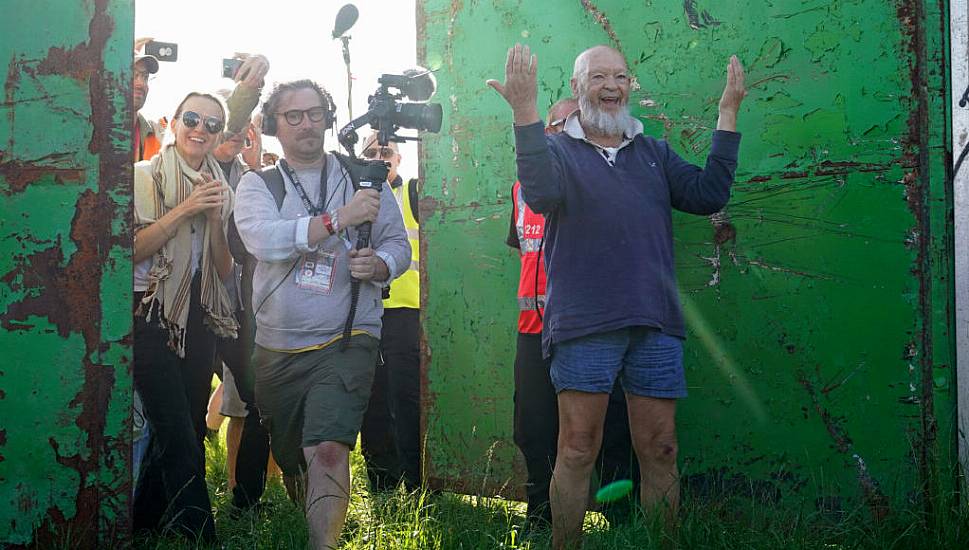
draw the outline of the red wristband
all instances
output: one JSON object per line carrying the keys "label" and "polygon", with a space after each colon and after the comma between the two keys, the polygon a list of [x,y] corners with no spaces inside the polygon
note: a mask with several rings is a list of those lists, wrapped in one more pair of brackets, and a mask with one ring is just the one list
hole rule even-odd
{"label": "red wristband", "polygon": [[332,235],[336,232],[334,229],[331,215],[328,213],[323,213],[321,216],[321,220],[324,226],[328,233],[328,234]]}
{"label": "red wristband", "polygon": [[331,217],[329,212],[324,212],[320,217],[320,221],[322,221],[327,233],[332,234],[337,233],[333,229],[333,218]]}

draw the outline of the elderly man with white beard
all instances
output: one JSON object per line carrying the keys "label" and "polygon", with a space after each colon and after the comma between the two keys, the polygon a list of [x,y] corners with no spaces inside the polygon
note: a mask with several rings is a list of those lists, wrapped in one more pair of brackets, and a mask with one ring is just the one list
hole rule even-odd
{"label": "elderly man with white beard", "polygon": [[508,51],[505,83],[487,81],[513,108],[518,175],[527,205],[547,218],[545,254],[547,281],[543,337],[543,353],[551,359],[551,377],[558,396],[560,426],[557,455],[550,492],[553,523],[553,548],[567,548],[580,543],[591,472],[602,440],[603,422],[610,392],[618,376],[626,394],[631,434],[640,466],[641,484],[640,500],[646,513],[664,511],[670,523],[674,522],[679,500],[675,422],[676,400],[687,394],[682,362],[685,328],[677,291],[673,260],[672,209],[705,216],[717,212],[727,203],[737,163],[740,135],[736,131],[736,120],[745,92],[743,67],[734,55],[727,65],[727,82],[719,103],[719,119],[704,169],[681,159],[665,141],[643,136],[643,125],[630,114],[628,104],[631,77],[621,52],[606,46],[591,47],[576,58],[570,86],[581,108],[567,119],[563,133],[546,137],[536,106],[537,59],[526,46],[516,45]]}

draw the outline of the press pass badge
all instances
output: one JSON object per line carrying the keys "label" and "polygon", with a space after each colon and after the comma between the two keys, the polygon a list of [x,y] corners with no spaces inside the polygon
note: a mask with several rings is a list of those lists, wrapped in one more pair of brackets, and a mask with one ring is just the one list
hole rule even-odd
{"label": "press pass badge", "polygon": [[296,273],[296,283],[298,288],[320,294],[330,294],[335,270],[336,254],[328,251],[322,251],[302,255],[299,268]]}

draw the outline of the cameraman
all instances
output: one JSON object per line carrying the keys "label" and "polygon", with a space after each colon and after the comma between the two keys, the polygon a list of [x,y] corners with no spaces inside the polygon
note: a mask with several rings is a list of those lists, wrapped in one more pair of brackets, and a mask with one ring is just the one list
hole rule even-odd
{"label": "cameraman", "polygon": [[[257,403],[270,432],[273,455],[287,477],[306,476],[305,509],[312,548],[336,547],[344,524],[350,492],[349,451],[355,444],[371,391],[381,331],[381,289],[409,268],[411,247],[391,191],[367,189],[355,191],[348,175],[335,156],[324,152],[324,131],[333,125],[335,106],[329,94],[309,79],[278,84],[263,106],[263,134],[277,136],[284,153],[276,168],[246,174],[239,183],[235,220],[244,245],[258,260],[253,283],[252,301],[256,318],[256,345],[252,360],[256,376]],[[348,316],[353,278],[361,282],[350,342],[341,342],[344,324]],[[353,250],[359,224],[372,221],[372,248]]]}

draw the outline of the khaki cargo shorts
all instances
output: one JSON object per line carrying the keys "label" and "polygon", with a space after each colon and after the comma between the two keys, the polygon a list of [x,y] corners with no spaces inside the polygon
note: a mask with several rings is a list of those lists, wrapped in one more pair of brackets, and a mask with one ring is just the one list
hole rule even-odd
{"label": "khaki cargo shorts", "polygon": [[272,453],[285,475],[295,475],[306,468],[302,449],[328,441],[336,441],[347,445],[352,449],[355,445],[369,400],[378,355],[379,341],[370,335],[353,335],[346,350],[341,351],[340,340],[321,349],[297,353],[285,353],[268,350],[257,345],[253,355],[256,402],[263,420],[270,433]]}

